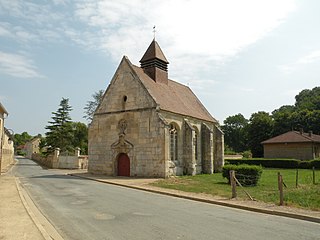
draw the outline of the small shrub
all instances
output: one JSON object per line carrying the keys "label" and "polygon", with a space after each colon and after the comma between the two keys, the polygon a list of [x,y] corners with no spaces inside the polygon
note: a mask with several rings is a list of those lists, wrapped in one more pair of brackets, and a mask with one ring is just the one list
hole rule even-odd
{"label": "small shrub", "polygon": [[235,170],[235,175],[239,182],[244,186],[256,186],[261,176],[262,172],[262,168],[261,166],[253,165],[242,164],[240,165],[226,165],[223,167],[222,176],[225,178],[227,178],[229,183],[230,183],[230,176],[229,171],[231,170]]}

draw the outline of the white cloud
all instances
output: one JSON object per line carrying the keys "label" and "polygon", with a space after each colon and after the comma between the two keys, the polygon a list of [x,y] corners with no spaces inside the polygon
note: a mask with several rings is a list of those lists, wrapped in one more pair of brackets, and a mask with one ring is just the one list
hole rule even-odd
{"label": "white cloud", "polygon": [[28,59],[25,55],[17,54],[7,53],[0,51],[0,73],[6,74],[12,76],[22,78],[40,78],[44,77],[37,71],[37,69],[32,60]]}
{"label": "white cloud", "polygon": [[299,69],[304,66],[311,64],[315,62],[320,62],[320,50],[315,50],[301,57],[297,60],[292,63],[282,65],[278,67],[284,74],[290,74],[294,73],[297,69]]}
{"label": "white cloud", "polygon": [[[133,63],[137,64],[153,37],[152,28],[156,24],[156,37],[169,61],[173,76],[179,76],[179,80],[187,83],[191,83],[202,74],[208,73],[236,55],[245,48],[261,39],[283,22],[286,18],[296,7],[294,0],[266,0],[262,1],[250,0],[227,0],[223,1],[217,0],[165,0],[161,1],[155,0],[124,0],[120,1],[100,0],[80,0],[76,2],[65,0],[52,0],[51,4],[45,3],[37,4],[20,0],[13,1],[4,0],[0,1],[0,12],[8,12],[10,16],[18,18],[25,23],[21,29],[17,23],[10,32],[5,28],[0,28],[0,34],[14,34],[15,37],[31,44],[35,41],[61,41],[65,38],[72,41],[87,50],[94,50],[106,53],[117,63],[123,55],[127,55]],[[55,6],[65,9],[58,12]],[[210,76],[204,76],[203,79],[210,79]]]}
{"label": "white cloud", "polygon": [[9,24],[4,22],[0,22],[0,36],[3,37],[12,37],[12,34],[9,29],[10,29],[10,25]]}
{"label": "white cloud", "polygon": [[317,51],[314,51],[305,56],[304,56],[300,59],[297,61],[297,64],[308,64],[318,61],[320,61],[320,50],[315,50]]}
{"label": "white cloud", "polygon": [[159,1],[155,0],[145,1],[141,0],[115,1],[93,0],[84,0],[76,5],[75,18],[87,26],[86,30],[92,34],[72,35],[72,39],[78,43],[84,42],[92,49],[98,49],[110,54],[113,60],[117,62],[123,55],[127,55],[133,63],[137,64],[152,39],[152,27],[156,25],[156,37],[168,60],[173,64],[168,67],[185,83],[192,81],[195,76],[199,77],[199,73],[220,65],[237,55],[241,50],[261,39],[282,23],[291,12],[295,10],[296,6],[293,0],[278,1],[274,0],[263,1],[249,0],[238,1],[238,0],[215,1],[181,0],[172,1],[168,0]]}

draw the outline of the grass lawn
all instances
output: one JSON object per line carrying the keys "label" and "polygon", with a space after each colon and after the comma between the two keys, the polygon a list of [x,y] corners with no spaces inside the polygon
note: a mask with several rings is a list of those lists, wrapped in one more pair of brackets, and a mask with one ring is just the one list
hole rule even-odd
{"label": "grass lawn", "polygon": [[[314,210],[320,210],[320,170],[315,170],[316,182],[315,186],[313,183],[313,175],[312,170],[299,169],[299,177],[298,186],[296,189],[296,170],[292,169],[267,169],[265,168],[259,181],[257,186],[253,187],[245,187],[245,190],[256,200],[278,204],[279,202],[279,195],[277,179],[278,171],[283,176],[283,180],[287,187],[286,189],[284,186],[284,201],[286,205],[304,208]],[[155,186],[179,190],[188,192],[205,193],[230,198],[231,196],[231,188],[226,179],[223,178],[221,173],[215,173],[217,174],[209,175],[183,176],[161,180],[152,184]],[[237,187],[238,198],[247,199],[247,197],[240,187]]]}

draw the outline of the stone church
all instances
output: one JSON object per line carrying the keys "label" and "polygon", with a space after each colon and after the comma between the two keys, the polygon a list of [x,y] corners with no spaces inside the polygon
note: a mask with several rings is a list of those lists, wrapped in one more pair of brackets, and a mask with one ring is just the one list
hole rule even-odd
{"label": "stone church", "polygon": [[190,88],[168,78],[168,62],[157,42],[153,40],[140,61],[140,67],[133,65],[127,57],[123,57],[104,95],[101,103],[97,108],[89,128],[89,159],[88,172],[94,174],[104,174],[110,176],[155,177],[164,178],[179,175],[192,175],[204,173],[209,174],[220,171],[224,163],[223,154],[223,134],[219,127],[217,120],[213,118]]}

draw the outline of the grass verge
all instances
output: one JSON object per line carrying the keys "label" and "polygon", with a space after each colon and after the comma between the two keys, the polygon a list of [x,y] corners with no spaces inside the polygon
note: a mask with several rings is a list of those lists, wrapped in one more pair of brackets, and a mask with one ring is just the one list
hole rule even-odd
{"label": "grass verge", "polygon": [[[296,187],[296,170],[292,169],[264,169],[260,180],[257,186],[251,187],[245,187],[245,190],[255,199],[259,201],[268,202],[278,204],[279,202],[279,195],[277,179],[278,172],[280,172],[287,187],[286,189],[284,186],[284,197],[285,205],[320,211],[320,170],[315,170],[315,180],[316,184],[313,184],[313,174],[312,170],[303,169],[299,169],[298,176],[298,187]],[[183,176],[161,180],[151,184],[158,187],[180,190],[186,192],[203,193],[229,198],[231,197],[231,188],[226,179],[223,178],[221,173],[209,175]],[[247,199],[247,197],[243,191],[238,186],[237,191],[239,199]]]}

